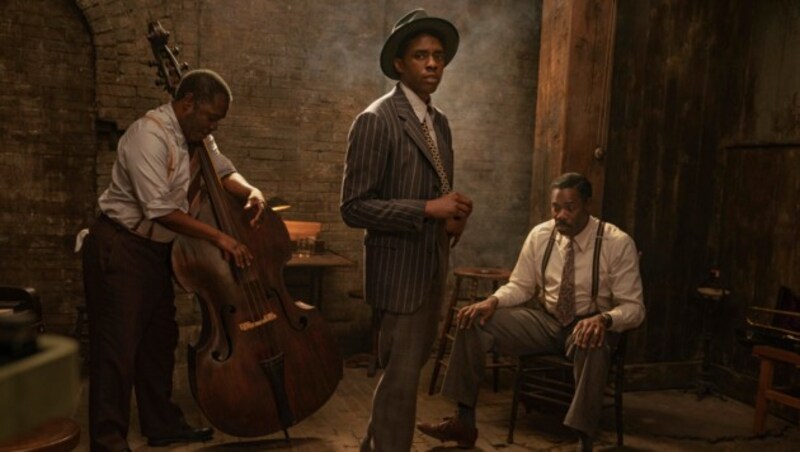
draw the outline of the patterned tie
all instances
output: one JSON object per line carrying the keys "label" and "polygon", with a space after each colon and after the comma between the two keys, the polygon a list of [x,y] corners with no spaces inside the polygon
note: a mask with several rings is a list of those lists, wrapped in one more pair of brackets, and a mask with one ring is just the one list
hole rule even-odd
{"label": "patterned tie", "polygon": [[202,184],[202,180],[200,163],[200,150],[196,145],[189,148],[190,158],[190,183],[187,192],[187,198],[189,205],[189,215],[196,219],[199,215],[202,198],[202,192],[201,188]]}
{"label": "patterned tie", "polygon": [[431,154],[435,169],[440,181],[442,188],[441,190],[442,194],[446,194],[450,193],[451,189],[450,183],[444,168],[438,148],[438,147],[432,137],[426,120],[423,120],[421,124],[422,129],[426,142],[428,148]]}
{"label": "patterned tie", "polygon": [[572,322],[575,316],[575,276],[573,239],[569,237],[562,273],[558,300],[556,306],[556,318],[565,326]]}

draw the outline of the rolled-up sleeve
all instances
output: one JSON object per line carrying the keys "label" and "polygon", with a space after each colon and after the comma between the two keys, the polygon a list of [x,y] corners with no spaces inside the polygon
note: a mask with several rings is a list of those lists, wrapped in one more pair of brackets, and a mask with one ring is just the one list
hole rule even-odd
{"label": "rolled-up sleeve", "polygon": [[640,326],[645,317],[645,308],[643,300],[643,291],[639,268],[639,255],[632,237],[625,235],[615,242],[609,269],[609,288],[612,294],[615,306],[608,312],[613,321],[611,331],[622,331]]}

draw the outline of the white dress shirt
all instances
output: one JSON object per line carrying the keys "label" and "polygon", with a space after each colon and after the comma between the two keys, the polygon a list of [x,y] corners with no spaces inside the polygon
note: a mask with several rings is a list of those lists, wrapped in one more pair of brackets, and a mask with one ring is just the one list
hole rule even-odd
{"label": "white dress shirt", "polygon": [[435,109],[433,105],[425,102],[414,92],[404,84],[401,81],[399,84],[403,92],[411,105],[412,108],[420,123],[425,122],[432,139],[434,143],[437,143],[437,137],[433,122],[433,116],[435,113]]}
{"label": "white dress shirt", "polygon": [[[593,306],[591,298],[592,278],[592,267],[595,241],[599,220],[591,216],[586,226],[574,239],[576,316],[584,315],[599,311],[608,313],[613,319],[612,331],[621,331],[639,326],[645,318],[642,287],[639,269],[639,259],[635,244],[631,237],[611,223],[605,224],[599,267],[599,278],[597,306]],[[507,284],[498,289],[493,295],[498,299],[498,307],[508,307],[521,304],[535,297],[541,301],[548,312],[554,313],[558,297],[563,263],[569,239],[556,231],[555,242],[543,279],[541,273],[541,267],[547,243],[555,224],[554,219],[535,226],[524,242],[516,265]]]}
{"label": "white dress shirt", "polygon": [[[172,106],[170,102],[150,111],[131,125],[122,136],[117,147],[117,157],[112,170],[110,185],[100,197],[98,202],[101,211],[113,220],[134,231],[153,228],[148,238],[160,242],[171,242],[175,237],[175,233],[151,221],[177,210],[188,212],[187,192],[190,181],[190,160],[188,146]],[[232,162],[217,151],[211,153],[213,163],[220,178],[237,171]]]}

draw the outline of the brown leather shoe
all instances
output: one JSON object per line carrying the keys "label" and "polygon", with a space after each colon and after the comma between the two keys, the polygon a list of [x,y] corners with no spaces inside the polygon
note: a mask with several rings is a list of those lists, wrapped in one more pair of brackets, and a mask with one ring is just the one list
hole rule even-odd
{"label": "brown leather shoe", "polygon": [[474,447],[478,435],[478,431],[475,427],[470,427],[461,422],[458,418],[452,417],[447,417],[443,422],[437,423],[417,423],[418,430],[424,434],[440,440],[443,442],[449,441],[453,441],[457,442],[459,448],[469,449]]}

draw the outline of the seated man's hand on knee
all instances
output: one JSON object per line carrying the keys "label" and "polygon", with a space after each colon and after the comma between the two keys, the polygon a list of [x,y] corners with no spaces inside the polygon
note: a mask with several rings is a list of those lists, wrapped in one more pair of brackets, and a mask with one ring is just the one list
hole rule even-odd
{"label": "seated man's hand on knee", "polygon": [[493,315],[496,309],[499,300],[493,296],[490,297],[480,302],[472,304],[460,309],[456,317],[456,323],[459,329],[468,329],[472,327],[475,321],[479,321],[480,325],[484,325]]}
{"label": "seated man's hand on knee", "polygon": [[581,348],[597,348],[604,344],[606,328],[602,316],[598,315],[583,319],[578,322],[574,328],[572,333],[575,345]]}

